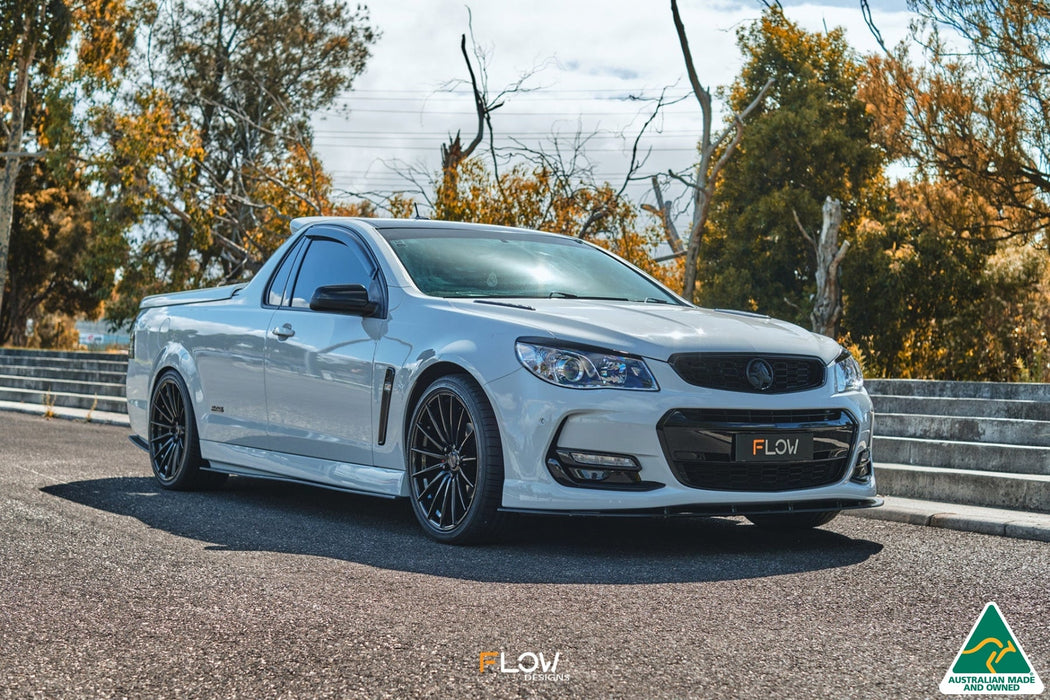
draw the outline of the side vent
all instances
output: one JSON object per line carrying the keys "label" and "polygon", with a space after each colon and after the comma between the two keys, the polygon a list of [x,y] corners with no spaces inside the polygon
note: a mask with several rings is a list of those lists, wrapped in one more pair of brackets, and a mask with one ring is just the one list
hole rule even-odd
{"label": "side vent", "polygon": [[394,381],[395,372],[393,368],[388,367],[385,372],[382,390],[378,438],[378,445],[383,446],[386,441],[390,404]]}

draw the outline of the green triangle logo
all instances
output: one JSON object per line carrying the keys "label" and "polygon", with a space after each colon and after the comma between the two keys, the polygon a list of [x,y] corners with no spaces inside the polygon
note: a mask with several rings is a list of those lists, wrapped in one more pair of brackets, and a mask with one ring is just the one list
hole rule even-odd
{"label": "green triangle logo", "polygon": [[1043,684],[1009,625],[996,604],[992,602],[987,604],[975,623],[940,686],[941,692],[947,694],[1037,694],[1043,691]]}

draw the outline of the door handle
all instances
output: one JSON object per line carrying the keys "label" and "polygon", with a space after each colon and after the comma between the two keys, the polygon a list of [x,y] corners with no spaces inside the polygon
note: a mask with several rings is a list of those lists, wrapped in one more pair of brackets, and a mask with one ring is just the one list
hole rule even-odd
{"label": "door handle", "polygon": [[295,335],[295,333],[290,324],[287,323],[282,326],[274,327],[271,331],[272,334],[278,337],[282,340]]}

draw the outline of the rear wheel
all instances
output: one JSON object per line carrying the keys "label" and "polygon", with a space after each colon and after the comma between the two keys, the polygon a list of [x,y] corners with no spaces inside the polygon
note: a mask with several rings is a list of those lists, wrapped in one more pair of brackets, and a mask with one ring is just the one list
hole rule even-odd
{"label": "rear wheel", "polygon": [[503,471],[502,446],[495,416],[483,392],[469,376],[451,375],[437,380],[428,387],[417,404],[409,426],[407,464],[413,510],[424,531],[435,540],[451,544],[468,544],[490,539],[496,535],[503,518],[498,509],[502,501]]}
{"label": "rear wheel", "polygon": [[201,471],[205,463],[201,456],[196,422],[188,391],[182,378],[174,371],[163,372],[157,380],[151,396],[149,415],[149,448],[151,464],[155,478],[163,488],[175,490],[186,490],[218,486],[227,478],[226,474]]}
{"label": "rear wheel", "polygon": [[835,510],[831,511],[819,511],[792,513],[755,514],[746,516],[753,524],[765,528],[774,528],[788,530],[801,530],[815,528],[826,524],[836,517],[840,511]]}

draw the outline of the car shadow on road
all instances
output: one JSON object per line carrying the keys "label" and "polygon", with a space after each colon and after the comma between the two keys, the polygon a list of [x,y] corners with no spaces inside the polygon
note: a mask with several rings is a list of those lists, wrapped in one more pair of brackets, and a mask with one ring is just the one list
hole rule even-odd
{"label": "car shadow on road", "polygon": [[406,500],[392,501],[270,481],[233,477],[223,488],[208,492],[173,492],[161,490],[150,477],[124,477],[88,480],[44,487],[43,492],[86,506],[137,519],[155,529],[199,541],[212,550],[265,551],[326,557],[395,570],[483,582],[636,584],[736,580],[842,567],[861,563],[881,551],[882,544],[821,529],[796,533],[762,530],[739,519],[709,518],[641,519],[515,516],[506,535],[496,544],[471,547],[451,547],[432,542],[419,530]]}

